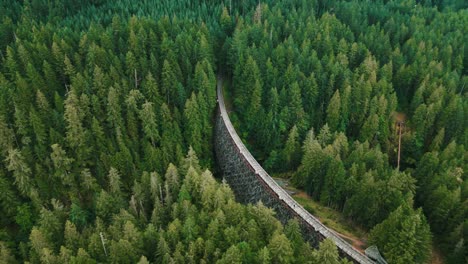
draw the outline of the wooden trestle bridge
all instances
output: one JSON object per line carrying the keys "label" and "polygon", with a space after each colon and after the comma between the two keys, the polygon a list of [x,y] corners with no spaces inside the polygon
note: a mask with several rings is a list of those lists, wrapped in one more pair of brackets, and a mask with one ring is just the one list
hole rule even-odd
{"label": "wooden trestle bridge", "polygon": [[260,201],[265,205],[275,210],[276,216],[283,224],[294,217],[299,220],[304,238],[312,244],[316,248],[321,240],[328,238],[334,241],[340,253],[340,255],[356,263],[374,263],[374,261],[353,247],[332,230],[323,225],[320,221],[306,210],[298,203],[282,188],[269,175],[260,165],[245,146],[237,134],[229,118],[225,105],[222,89],[222,77],[218,75],[217,89],[218,107],[216,116],[215,133],[215,151],[219,167],[224,178],[232,188],[238,200],[243,203],[251,203],[255,204]]}

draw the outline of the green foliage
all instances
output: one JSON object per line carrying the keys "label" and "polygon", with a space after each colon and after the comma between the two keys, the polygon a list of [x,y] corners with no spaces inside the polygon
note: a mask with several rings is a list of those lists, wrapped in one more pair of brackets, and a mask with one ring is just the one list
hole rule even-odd
{"label": "green foliage", "polygon": [[33,226],[34,222],[34,219],[31,210],[30,206],[26,204],[17,207],[17,213],[15,217],[15,222],[19,225],[21,232],[22,235],[28,234]]}
{"label": "green foliage", "polygon": [[6,244],[2,242],[0,242],[0,261],[3,263],[13,263],[11,264],[17,263],[17,262],[10,248],[8,248]]}
{"label": "green foliage", "polygon": [[293,126],[290,132],[289,133],[288,138],[285,144],[284,155],[284,160],[286,163],[286,167],[289,169],[296,167],[299,162],[300,153],[300,149],[298,130],[296,126]]}
{"label": "green foliage", "polygon": [[[308,260],[319,263],[336,263],[340,261],[332,243],[326,240],[313,255],[299,236],[297,224],[291,221],[283,231],[270,209],[260,205],[242,206],[234,202],[232,193],[226,185],[216,183],[210,172],[201,169],[212,166],[212,118],[216,104],[215,87],[217,71],[232,79],[233,113],[241,128],[241,134],[268,168],[274,171],[294,171],[293,182],[321,202],[338,209],[355,222],[370,229],[377,224],[372,238],[394,262],[424,262],[427,258],[429,233],[423,211],[434,234],[434,240],[452,263],[462,262],[466,241],[467,184],[466,177],[466,73],[466,4],[462,1],[264,1],[219,1],[215,3],[191,0],[171,1],[132,1],[128,0],[56,1],[31,0],[27,1],[0,1],[0,227],[0,262],[67,263],[139,262],[184,263],[188,262],[303,263]],[[397,141],[393,115],[397,110],[405,113],[407,129],[402,138],[401,172],[395,170]],[[398,237],[382,241],[379,233],[394,229]],[[412,209],[413,199],[423,212]],[[103,249],[100,234],[105,238],[106,256]],[[416,229],[413,237],[404,237]]]}
{"label": "green foliage", "polygon": [[71,206],[70,211],[70,219],[72,223],[81,228],[87,225],[87,224],[89,220],[89,213],[81,208],[77,205],[73,203]]}
{"label": "green foliage", "polygon": [[[216,182],[208,170],[202,174],[191,166],[184,177],[184,182],[180,188],[173,186],[180,196],[184,192],[191,197],[197,197],[197,199],[180,199],[171,203],[167,199],[163,199],[159,213],[166,214],[159,223],[159,231],[149,220],[130,214],[133,204],[110,213],[107,224],[99,216],[91,222],[79,222],[79,207],[71,205],[70,219],[87,227],[81,231],[74,224],[63,217],[63,205],[53,201],[54,210],[43,209],[38,227],[34,226],[30,234],[31,248],[29,260],[33,262],[57,260],[74,263],[92,263],[99,261],[114,263],[130,263],[155,261],[163,263],[178,259],[197,262],[202,261],[212,263],[262,263],[270,261],[281,263],[303,263],[303,250],[310,250],[302,238],[297,221],[291,221],[284,232],[279,221],[275,219],[273,211],[260,204],[244,206],[235,202],[233,193],[226,185]],[[152,200],[141,200],[140,205],[143,212],[150,211],[157,206]],[[104,258],[100,236],[104,238],[108,257]],[[8,258],[7,248],[1,246],[2,258]],[[142,184],[142,192],[148,192],[151,186]],[[174,173],[175,167],[170,165],[167,175]],[[175,179],[164,178],[165,185]]]}
{"label": "green foliage", "polygon": [[421,210],[414,210],[407,205],[402,205],[389,215],[387,219],[373,228],[370,234],[370,242],[378,246],[386,260],[392,263],[426,263],[430,257],[431,241],[431,235],[429,226]]}
{"label": "green foliage", "polygon": [[272,262],[279,263],[290,263],[293,257],[294,252],[292,248],[290,243],[287,238],[284,234],[282,234],[274,233],[268,245],[269,252],[271,253],[272,257]]}
{"label": "green foliage", "polygon": [[[434,234],[437,247],[447,256],[458,251],[463,239],[459,231],[468,210],[465,196],[461,195],[466,186],[466,143],[467,128],[465,115],[466,109],[466,56],[465,52],[467,11],[459,1],[379,1],[373,2],[351,1],[280,1],[273,3],[267,2],[246,16],[240,17],[233,34],[226,42],[227,66],[232,74],[233,100],[232,115],[239,120],[240,133],[256,156],[271,173],[291,171],[293,183],[322,203],[340,210],[353,222],[368,229],[385,220],[391,212],[405,204],[422,208]],[[401,142],[402,149],[400,167],[396,168],[398,156],[398,121],[406,121]],[[260,103],[255,113],[246,110],[251,97]],[[263,91],[259,101],[252,89],[260,83]],[[301,153],[297,151],[296,142],[305,139]],[[319,131],[317,137],[306,133],[309,129]],[[299,153],[296,159],[302,162],[291,162],[292,153]]]}
{"label": "green foliage", "polygon": [[317,263],[336,264],[343,263],[347,263],[347,261],[346,260],[340,261],[339,257],[338,252],[332,240],[327,239],[323,241],[320,245],[319,250],[315,252],[313,256],[314,258]]}

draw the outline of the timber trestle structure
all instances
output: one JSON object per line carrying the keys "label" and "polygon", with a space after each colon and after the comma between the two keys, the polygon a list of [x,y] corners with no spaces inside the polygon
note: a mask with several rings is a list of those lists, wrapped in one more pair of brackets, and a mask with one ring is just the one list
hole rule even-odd
{"label": "timber trestle structure", "polygon": [[332,239],[335,243],[339,251],[341,256],[345,257],[355,263],[374,263],[371,259],[354,248],[340,237],[333,231],[325,226],[316,218],[307,211],[299,204],[283,189],[269,175],[260,165],[247,149],[237,134],[230,120],[226,110],[222,90],[222,78],[218,75],[217,91],[218,105],[215,128],[215,140],[214,144],[218,165],[224,178],[232,188],[238,200],[243,203],[250,203],[255,204],[260,201],[265,205],[273,209],[276,213],[276,217],[284,224],[289,220],[295,218],[299,220],[302,232],[306,240],[310,242],[312,246],[317,247],[319,242],[327,238]]}

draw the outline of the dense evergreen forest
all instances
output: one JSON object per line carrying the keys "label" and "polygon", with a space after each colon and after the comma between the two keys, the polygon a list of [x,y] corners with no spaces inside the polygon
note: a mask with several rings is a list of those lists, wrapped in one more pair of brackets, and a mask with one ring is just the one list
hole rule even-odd
{"label": "dense evergreen forest", "polygon": [[[291,221],[284,226],[274,218],[274,212],[262,205],[242,205],[237,203],[229,186],[213,177],[216,166],[212,148],[212,120],[216,104],[216,74],[221,73],[231,82],[233,106],[232,119],[249,148],[270,172],[290,172],[294,184],[322,203],[339,210],[356,224],[370,231],[370,244],[376,244],[389,263],[423,263],[428,262],[432,243],[441,249],[448,263],[463,263],[467,258],[468,211],[467,156],[468,131],[466,91],[467,77],[468,10],[465,1],[292,1],[113,0],[34,0],[16,1],[0,0],[0,263],[344,263],[332,241],[325,240],[318,249],[312,249],[300,234],[298,221]],[[396,166],[398,141],[396,120],[405,120],[400,167]]]}
{"label": "dense evergreen forest", "polygon": [[[429,260],[431,241],[443,251],[449,263],[462,263],[467,261],[468,201],[467,161],[468,125],[467,111],[468,59],[466,54],[468,39],[468,9],[442,8],[412,1],[335,1],[322,12],[323,6],[313,1],[284,1],[278,4],[258,6],[253,15],[240,18],[226,47],[228,65],[232,71],[232,85],[236,125],[247,143],[269,172],[289,172],[294,184],[325,205],[336,208],[355,223],[370,231],[370,244],[376,244],[390,263],[422,263]],[[397,167],[399,128],[398,122],[404,122],[401,143],[401,165]]]}
{"label": "dense evergreen forest", "polygon": [[219,22],[223,8],[222,3],[214,5],[197,1],[144,1],[136,3],[132,1],[1,1],[2,18],[0,30],[0,157],[0,263],[297,263],[330,261],[343,264],[333,241],[324,241],[316,251],[302,238],[297,221],[291,221],[285,226],[275,219],[273,211],[261,204],[245,206],[237,203],[229,186],[216,181],[207,167],[213,168],[211,119],[215,105],[215,51],[222,35]]}

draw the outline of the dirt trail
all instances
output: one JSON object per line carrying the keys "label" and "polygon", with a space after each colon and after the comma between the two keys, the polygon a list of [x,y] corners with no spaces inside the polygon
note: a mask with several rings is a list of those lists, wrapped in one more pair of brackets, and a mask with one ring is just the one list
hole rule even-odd
{"label": "dirt trail", "polygon": [[433,247],[432,250],[430,263],[433,264],[440,264],[444,263],[443,258],[441,253],[437,248]]}
{"label": "dirt trail", "polygon": [[[364,253],[364,251],[367,247],[367,244],[365,240],[359,238],[359,237],[347,235],[339,232],[333,229],[330,230],[332,230],[342,238],[351,244],[351,245],[362,253]],[[295,193],[294,196],[296,196],[308,199],[312,199],[308,194],[303,191],[301,191],[294,189]],[[326,222],[322,218],[316,215],[315,215],[322,223]],[[282,187],[286,189],[289,187]]]}
{"label": "dirt trail", "polygon": [[354,237],[351,237],[335,231],[335,233],[336,233],[341,237],[352,244],[352,246],[358,250],[362,253],[364,253],[364,251],[367,247],[366,243],[362,240],[358,239]]}

